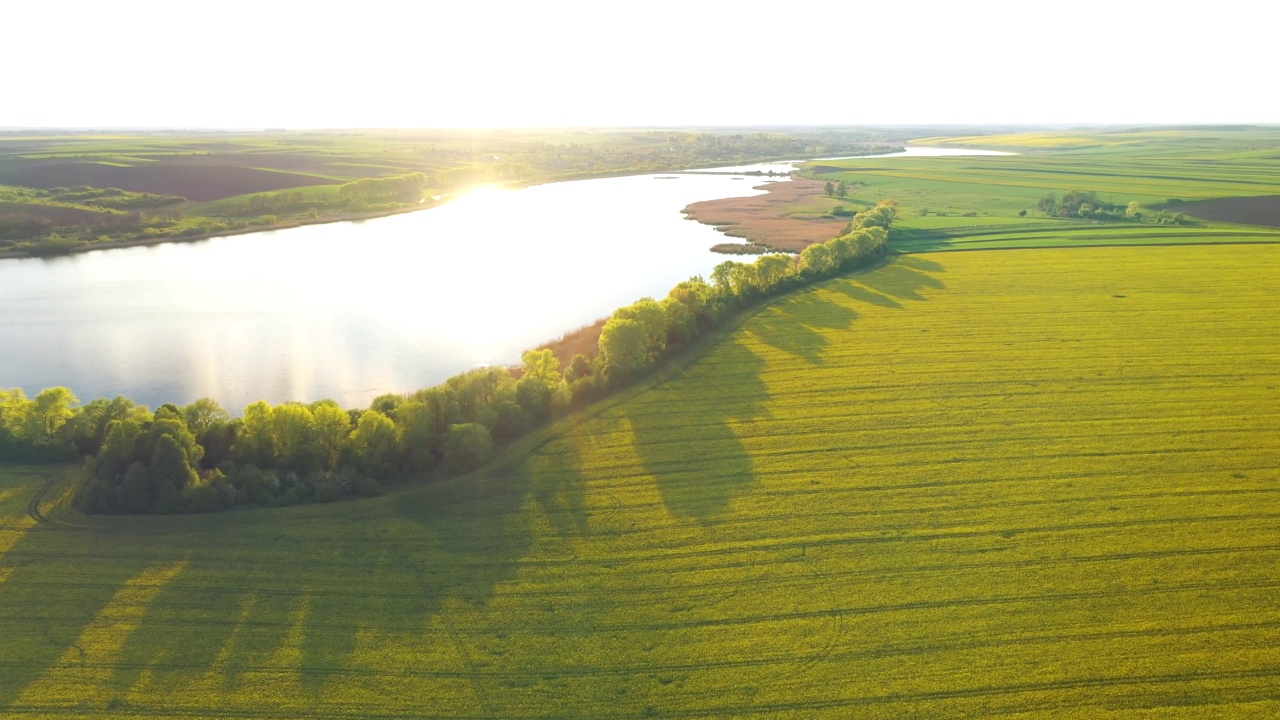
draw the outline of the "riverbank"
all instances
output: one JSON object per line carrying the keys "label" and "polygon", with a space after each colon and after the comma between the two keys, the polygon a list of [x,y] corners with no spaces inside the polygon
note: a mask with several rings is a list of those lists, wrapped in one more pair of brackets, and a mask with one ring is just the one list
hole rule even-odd
{"label": "riverbank", "polygon": [[[173,243],[191,243],[221,237],[251,234],[314,225],[361,221],[409,213],[436,208],[452,199],[465,195],[465,191],[461,193],[445,194],[438,201],[429,199],[421,203],[396,208],[364,212],[341,212],[314,217],[302,216],[286,218],[277,222],[189,235],[176,235],[97,241],[57,248],[0,250],[0,259],[44,258],[66,256],[102,250],[152,246]],[[556,177],[494,184],[490,186],[514,190],[554,183],[648,175],[660,173],[689,174],[720,174],[743,175],[744,173],[717,173],[714,168],[690,171],[684,168],[665,167],[642,170],[631,169],[599,172],[569,173]],[[796,160],[795,153],[742,161],[761,164]],[[762,173],[745,173],[759,178]]]}
{"label": "riverbank", "polygon": [[307,226],[360,221],[409,213],[438,207],[448,200],[442,200],[388,210],[363,213],[350,213],[334,216],[305,217],[293,218],[272,224],[220,230],[215,232],[184,236],[149,237],[96,242],[70,247],[53,252],[33,252],[29,250],[14,250],[0,251],[0,259],[43,258],[61,257],[103,250],[151,246],[169,244],[198,242],[214,238],[252,234]]}
{"label": "riverbank", "polygon": [[750,245],[781,252],[798,252],[813,244],[827,241],[838,235],[848,222],[848,218],[829,216],[830,210],[845,201],[825,197],[823,181],[796,178],[786,182],[771,182],[754,188],[766,190],[766,194],[698,202],[688,205],[681,211],[690,219],[712,226],[729,237],[741,238]]}

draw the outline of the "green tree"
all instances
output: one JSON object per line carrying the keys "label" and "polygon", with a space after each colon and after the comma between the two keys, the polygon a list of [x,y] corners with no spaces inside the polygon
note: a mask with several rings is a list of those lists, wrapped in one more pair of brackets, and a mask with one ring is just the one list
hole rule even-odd
{"label": "green tree", "polygon": [[530,350],[522,355],[523,372],[522,377],[535,379],[551,386],[559,383],[561,377],[560,368],[560,362],[551,349]]}
{"label": "green tree", "polygon": [[437,461],[436,448],[443,443],[443,434],[448,428],[440,429],[435,406],[423,400],[412,399],[400,404],[395,418],[400,431],[399,437],[401,452],[409,471],[425,471],[434,468]]}
{"label": "green tree", "polygon": [[147,461],[163,437],[169,437],[181,451],[186,464],[193,467],[198,465],[203,456],[204,452],[193,433],[188,429],[184,421],[176,417],[163,415],[157,410],[157,418],[146,427],[146,434],[138,451]]}
{"label": "green tree", "polygon": [[617,309],[614,314],[615,318],[632,320],[638,323],[643,327],[645,336],[644,343],[649,360],[655,357],[665,349],[667,336],[668,317],[662,306],[651,298],[645,297],[629,306]]}
{"label": "green tree", "polygon": [[501,388],[512,379],[506,369],[501,367],[488,367],[475,369],[448,379],[447,384],[454,389],[462,418],[469,422],[480,422],[491,428],[497,419],[495,407]]}
{"label": "green tree", "polygon": [[296,403],[285,403],[272,408],[270,419],[270,430],[275,450],[275,467],[291,470],[305,475],[320,464],[315,441],[316,428],[313,412],[306,406]]}
{"label": "green tree", "polygon": [[124,473],[117,490],[116,497],[116,506],[125,513],[142,513],[150,510],[154,500],[154,486],[148,469],[140,461],[134,461]]}
{"label": "green tree", "polygon": [[591,363],[585,354],[575,354],[570,363],[570,366],[564,371],[564,378],[568,383],[591,375]]}
{"label": "green tree", "polygon": [[824,277],[835,269],[831,250],[826,244],[820,243],[806,247],[802,252],[800,258],[800,266],[803,273],[812,278]]}
{"label": "green tree", "polygon": [[719,294],[724,295],[733,295],[733,289],[731,279],[735,266],[742,264],[735,261],[729,260],[719,264],[713,269],[711,274],[714,285]]}
{"label": "green tree", "polygon": [[431,424],[430,435],[430,447],[436,458],[442,457],[444,439],[449,425],[462,421],[460,408],[455,391],[447,385],[443,385],[417,391],[412,395],[411,400],[421,402],[430,408],[429,420]]}
{"label": "green tree", "polygon": [[147,408],[135,405],[131,400],[122,396],[118,396],[111,400],[99,399],[82,406],[63,428],[64,433],[73,448],[78,454],[86,456],[99,454],[106,436],[110,423],[116,420],[133,419],[138,422],[145,422],[152,416]]}
{"label": "green tree", "polygon": [[236,439],[234,454],[239,462],[254,465],[264,469],[273,467],[276,454],[276,449],[272,425],[272,407],[264,401],[257,401],[246,407],[243,412],[241,431]]}
{"label": "green tree", "polygon": [[600,355],[606,367],[613,367],[614,371],[625,375],[634,372],[644,366],[648,355],[646,331],[641,323],[632,319],[613,317],[604,325],[599,340]]}
{"label": "green tree", "polygon": [[756,272],[760,288],[763,292],[768,293],[776,289],[786,277],[790,274],[793,262],[789,256],[777,254],[761,256],[756,262]]}
{"label": "green tree", "polygon": [[536,377],[524,377],[515,383],[515,402],[526,414],[531,422],[545,418],[548,414],[550,409],[550,402],[554,385]]}
{"label": "green tree", "polygon": [[70,390],[64,387],[55,387],[43,390],[34,400],[31,416],[29,420],[32,424],[31,433],[36,439],[37,444],[51,444],[57,441],[57,434],[74,414],[72,406],[78,404],[78,400]]}
{"label": "green tree", "polygon": [[158,498],[170,496],[170,490],[179,491],[195,481],[197,475],[194,468],[190,462],[187,454],[172,435],[166,434],[160,436],[156,443],[148,469],[152,482],[156,488],[155,497]]}
{"label": "green tree", "polygon": [[350,440],[351,432],[351,422],[349,414],[334,402],[330,400],[315,404],[312,411],[313,423],[313,438],[314,454],[322,469],[329,470],[336,468]]}
{"label": "green tree", "polygon": [[688,306],[673,297],[669,296],[660,303],[667,318],[667,341],[669,345],[684,346],[690,343],[699,334],[698,319]]}
{"label": "green tree", "polygon": [[384,394],[375,398],[371,403],[370,408],[389,416],[394,416],[397,408],[404,399],[402,396],[395,394]]}
{"label": "green tree", "polygon": [[133,419],[111,421],[100,453],[92,462],[95,476],[111,487],[118,486],[130,465],[138,459],[143,440],[146,434],[141,423]]}
{"label": "green tree", "polygon": [[447,468],[456,472],[465,472],[480,467],[491,459],[493,452],[493,442],[489,430],[484,426],[474,423],[464,423],[450,426],[446,437],[444,462]]}
{"label": "green tree", "polygon": [[400,444],[396,424],[385,415],[372,409],[363,414],[350,439],[352,449],[358,459],[362,469],[376,477],[388,477],[394,475],[397,469],[397,452]]}
{"label": "green tree", "polygon": [[190,430],[197,436],[220,424],[228,422],[230,418],[226,410],[215,401],[209,398],[200,398],[181,409],[181,414]]}
{"label": "green tree", "polygon": [[830,181],[827,181],[824,186],[824,195],[828,197],[833,196],[836,187],[834,183]]}

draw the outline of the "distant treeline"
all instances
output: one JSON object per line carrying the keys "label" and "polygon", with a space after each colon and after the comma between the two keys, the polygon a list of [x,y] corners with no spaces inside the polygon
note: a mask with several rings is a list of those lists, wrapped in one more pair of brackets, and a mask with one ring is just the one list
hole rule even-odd
{"label": "distant treeline", "polygon": [[453,377],[441,385],[407,395],[378,396],[368,409],[345,410],[329,399],[309,404],[255,402],[236,420],[212,400],[202,399],[184,407],[166,404],[153,412],[123,397],[96,400],[82,406],[67,388],[50,388],[29,399],[20,390],[0,391],[0,457],[30,460],[86,459],[74,496],[75,507],[89,513],[163,513],[212,511],[243,504],[284,505],[380,493],[383,482],[406,476],[453,476],[478,468],[493,458],[495,446],[515,440],[538,424],[630,384],[673,354],[759,300],[865,265],[884,254],[897,203],[891,199],[857,215],[839,238],[807,247],[800,255],[764,255],[751,264],[727,260],[713,270],[710,282],[698,276],[679,284],[662,300],[646,298],[616,311],[602,326],[595,358],[577,353],[565,369],[550,348],[526,352],[520,368],[481,368]]}
{"label": "distant treeline", "polygon": [[428,182],[427,176],[421,172],[414,172],[397,176],[364,178],[339,186],[338,191],[339,198],[345,201],[358,199],[366,201],[375,200],[391,200],[405,202],[419,199]]}
{"label": "distant treeline", "polygon": [[[1141,205],[1136,201],[1132,201],[1125,205],[1116,204],[1100,198],[1093,191],[1069,191],[1059,199],[1051,193],[1042,198],[1038,203],[1037,208],[1047,215],[1061,217],[1075,217],[1114,221],[1127,220],[1140,222],[1146,220],[1159,224],[1171,224],[1178,225],[1193,224],[1193,221],[1181,213],[1158,210],[1149,216],[1145,216]],[[1180,200],[1170,199],[1170,204],[1177,204]]]}

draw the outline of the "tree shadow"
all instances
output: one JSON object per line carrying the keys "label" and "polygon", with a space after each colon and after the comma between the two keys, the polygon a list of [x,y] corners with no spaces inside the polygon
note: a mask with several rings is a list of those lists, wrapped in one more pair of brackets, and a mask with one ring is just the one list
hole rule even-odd
{"label": "tree shadow", "polygon": [[823,352],[829,347],[830,341],[824,331],[841,331],[849,329],[858,316],[857,312],[842,304],[832,302],[822,296],[823,288],[809,288],[760,310],[743,329],[768,345],[803,359],[811,364],[823,364]]}
{"label": "tree shadow", "polygon": [[412,571],[433,595],[455,597],[474,605],[487,603],[497,585],[515,577],[521,560],[533,545],[533,531],[529,514],[523,510],[531,489],[528,474],[519,469],[481,478],[473,477],[440,484],[420,493],[401,493],[396,497],[395,510],[400,517],[412,523],[418,535],[413,546],[399,544],[391,561],[402,569]]}
{"label": "tree shadow", "polygon": [[[78,543],[94,541],[86,534],[62,532],[38,526],[27,532],[5,555],[5,562],[12,570],[0,587],[0,628],[0,668],[0,709],[11,706],[27,687],[39,680],[64,659],[72,669],[87,664],[91,648],[81,647],[79,641],[128,581],[146,570],[151,561],[145,558],[121,557],[98,563],[88,573],[82,563],[84,548]],[[17,618],[3,617],[12,613],[34,613],[36,617]]]}
{"label": "tree shadow", "polygon": [[[576,446],[565,437],[561,437],[540,450],[538,459],[522,467],[529,475],[529,482],[532,496],[557,535],[563,538],[591,536],[590,514],[587,508],[586,477],[582,471],[579,453]],[[544,470],[540,461],[544,458],[554,458],[550,471]]]}
{"label": "tree shadow", "polygon": [[856,301],[863,302],[876,306],[894,309],[903,309],[903,305],[890,297],[873,291],[866,287],[856,283],[856,279],[850,278],[848,282],[833,283],[830,288],[847,296]]}
{"label": "tree shadow", "polygon": [[739,436],[737,428],[767,417],[768,389],[760,375],[767,363],[739,339],[727,339],[678,378],[632,399],[620,408],[622,421],[632,432],[633,448],[647,474],[653,477],[666,507],[676,518],[691,519],[707,526],[725,515],[734,497],[749,490],[756,479],[752,458]]}
{"label": "tree shadow", "polygon": [[930,261],[920,261],[905,257],[901,257],[875,270],[849,279],[854,283],[885,296],[899,300],[923,301],[927,299],[921,291],[945,289],[945,284],[928,273],[932,271],[929,267],[938,265]]}

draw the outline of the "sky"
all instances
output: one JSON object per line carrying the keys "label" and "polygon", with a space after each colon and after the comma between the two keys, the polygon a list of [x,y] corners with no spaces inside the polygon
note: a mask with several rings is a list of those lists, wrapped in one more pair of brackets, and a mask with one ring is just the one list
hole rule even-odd
{"label": "sky", "polygon": [[1151,124],[1280,122],[1280,99],[1273,90],[1275,10],[1265,3],[1076,2],[781,2],[698,0],[617,3],[529,0],[318,3],[231,0],[178,2],[3,0],[0,66],[7,68],[0,97],[0,127],[139,127],[262,128],[645,126],[923,124]]}

